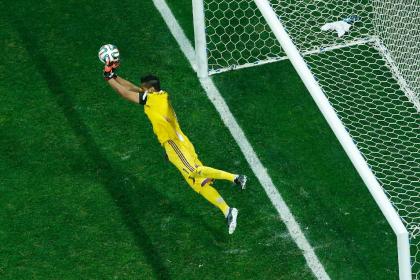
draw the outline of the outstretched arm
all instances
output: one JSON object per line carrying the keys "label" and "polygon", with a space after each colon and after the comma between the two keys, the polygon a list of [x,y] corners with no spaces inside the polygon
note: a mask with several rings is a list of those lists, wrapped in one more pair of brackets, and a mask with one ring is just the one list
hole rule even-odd
{"label": "outstretched arm", "polygon": [[118,93],[124,98],[130,101],[135,103],[139,103],[139,96],[142,91],[139,87],[137,91],[135,87],[134,89],[124,86],[117,81],[118,80],[114,78],[108,80],[108,84]]}
{"label": "outstretched arm", "polygon": [[112,88],[124,98],[130,101],[135,103],[139,103],[139,94],[143,92],[141,88],[136,86],[130,82],[122,78],[117,76],[115,72],[116,69],[119,65],[118,61],[117,63],[106,63],[104,70],[104,78]]}
{"label": "outstretched arm", "polygon": [[116,81],[123,86],[128,89],[132,91],[139,92],[141,90],[140,87],[139,87],[135,85],[129,81],[124,79],[119,76],[115,78]]}

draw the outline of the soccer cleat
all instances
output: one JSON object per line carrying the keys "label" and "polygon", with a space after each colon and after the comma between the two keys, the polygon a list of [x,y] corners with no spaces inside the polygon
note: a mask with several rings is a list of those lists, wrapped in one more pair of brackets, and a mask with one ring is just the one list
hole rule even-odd
{"label": "soccer cleat", "polygon": [[236,208],[229,208],[229,211],[227,217],[226,216],[228,226],[228,230],[229,234],[233,234],[233,233],[235,230],[237,225],[237,221],[238,211]]}
{"label": "soccer cleat", "polygon": [[242,190],[246,188],[247,177],[244,175],[239,175],[235,178],[234,183],[239,186],[240,186]]}

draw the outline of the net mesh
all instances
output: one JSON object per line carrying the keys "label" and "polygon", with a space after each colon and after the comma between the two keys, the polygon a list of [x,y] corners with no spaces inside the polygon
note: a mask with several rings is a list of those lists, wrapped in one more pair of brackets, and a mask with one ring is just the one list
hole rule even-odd
{"label": "net mesh", "polygon": [[247,67],[268,62],[276,61],[286,57],[275,37],[271,32],[269,27],[261,16],[252,0],[221,0],[208,0],[204,1],[208,56],[209,73],[212,74],[238,68]]}
{"label": "net mesh", "polygon": [[[271,4],[335,110],[410,232],[413,278],[420,280],[420,102],[420,0],[353,0],[349,1],[315,0],[270,0]],[[209,70],[209,74],[285,59],[287,58],[252,0],[205,0],[206,30],[207,34]],[[326,23],[342,20],[351,17],[354,21],[348,33],[339,38],[334,31],[322,31],[321,26]]]}

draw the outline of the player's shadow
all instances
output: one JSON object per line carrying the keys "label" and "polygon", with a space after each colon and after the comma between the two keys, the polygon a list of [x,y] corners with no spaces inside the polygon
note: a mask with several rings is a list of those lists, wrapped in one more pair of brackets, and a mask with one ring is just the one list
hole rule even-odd
{"label": "player's shadow", "polygon": [[[75,109],[75,103],[70,94],[67,94],[62,85],[61,79],[49,64],[48,58],[39,48],[39,43],[35,35],[28,30],[23,23],[16,19],[10,19],[18,32],[27,51],[31,57],[32,61],[47,84],[57,103],[61,108],[68,122],[79,142],[90,159],[95,165],[99,175],[99,180],[109,193],[118,207],[121,215],[127,227],[131,232],[139,249],[143,252],[149,264],[151,265],[157,279],[171,279],[170,274],[162,259],[161,255],[154,245],[141,223],[146,218],[146,214],[139,210],[139,204],[143,210],[174,214],[185,220],[186,218],[191,222],[192,217],[185,213],[180,205],[175,205],[172,200],[168,205],[162,206],[158,206],[156,201],[169,200],[150,186],[145,190],[136,177],[111,164],[96,145],[95,140],[90,133],[79,114]],[[220,240],[222,234],[202,221],[197,222],[194,218],[197,227],[203,228],[212,233],[214,239]],[[135,194],[132,190],[126,189],[123,180],[128,177],[135,190],[143,189],[141,195]],[[159,232],[161,229],[153,229],[154,232]],[[153,210],[155,207],[160,209]],[[132,198],[136,198],[135,202]]]}

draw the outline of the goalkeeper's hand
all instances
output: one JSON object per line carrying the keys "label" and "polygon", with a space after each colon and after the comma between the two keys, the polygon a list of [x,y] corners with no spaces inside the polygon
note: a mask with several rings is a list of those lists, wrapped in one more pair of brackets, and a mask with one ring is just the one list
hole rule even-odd
{"label": "goalkeeper's hand", "polygon": [[107,81],[111,79],[117,78],[116,70],[119,66],[119,61],[115,61],[111,62],[107,61],[105,65],[103,75],[105,80]]}

